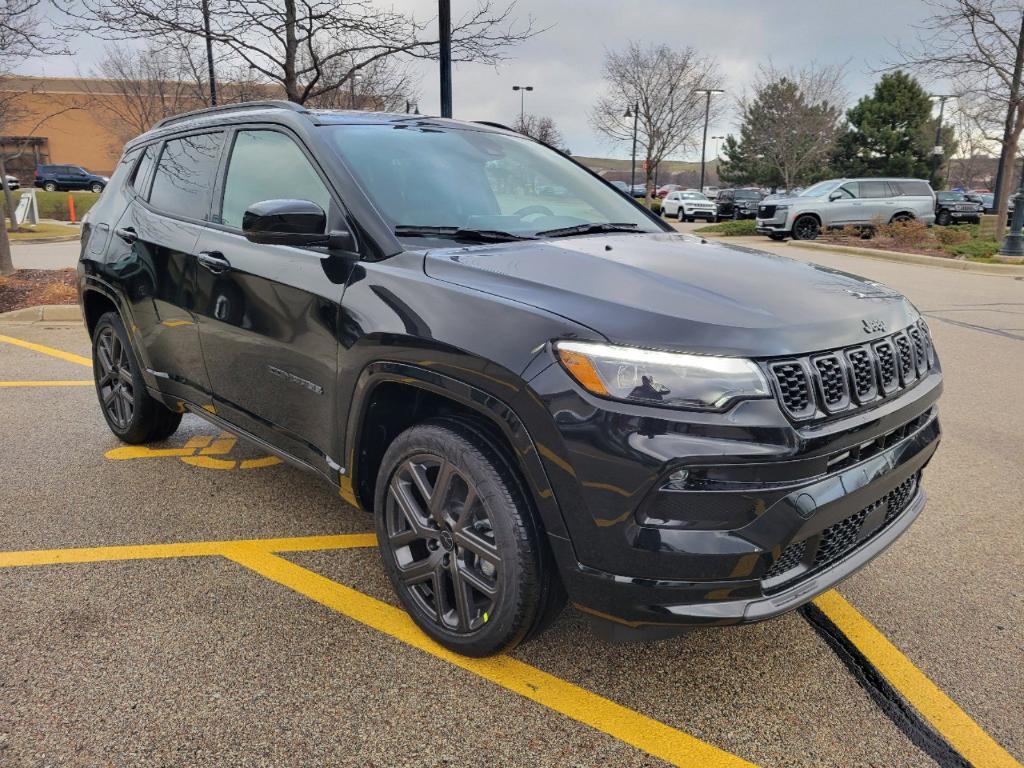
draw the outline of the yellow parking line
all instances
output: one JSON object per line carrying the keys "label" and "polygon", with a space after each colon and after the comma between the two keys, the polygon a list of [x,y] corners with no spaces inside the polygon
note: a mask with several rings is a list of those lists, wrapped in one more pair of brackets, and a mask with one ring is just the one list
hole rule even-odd
{"label": "yellow parking line", "polygon": [[79,364],[91,368],[93,363],[88,358],[72,353],[66,352],[61,350],[8,336],[0,335],[0,341],[44,354],[70,362]]}
{"label": "yellow parking line", "polygon": [[361,623],[452,664],[677,766],[699,766],[703,768],[750,767],[751,763],[680,731],[508,656],[475,659],[453,653],[428,638],[403,611],[292,563],[261,548],[240,543],[225,550],[225,556],[243,566]]}
{"label": "yellow parking line", "polygon": [[0,552],[0,568],[60,564],[222,555],[229,547],[244,545],[258,551],[275,552],[290,552],[369,547],[376,546],[376,537],[373,533],[241,540],[193,542],[158,544]]}
{"label": "yellow parking line", "polygon": [[25,380],[21,381],[0,381],[0,388],[33,387],[70,387],[93,386],[94,382],[91,380]]}
{"label": "yellow parking line", "polygon": [[936,730],[953,748],[976,768],[1022,768],[1020,764],[944,693],[876,628],[836,591],[832,590],[821,595],[814,600],[815,605],[832,621],[888,681]]}

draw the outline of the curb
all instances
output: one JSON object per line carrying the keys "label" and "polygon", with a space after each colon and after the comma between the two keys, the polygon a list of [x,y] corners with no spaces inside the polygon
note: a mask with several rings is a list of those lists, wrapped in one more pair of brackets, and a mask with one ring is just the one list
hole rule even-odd
{"label": "curb", "polygon": [[787,246],[807,249],[862,256],[879,260],[928,266],[991,275],[1024,277],[1024,265],[1006,264],[985,264],[950,258],[944,258],[908,253],[803,241],[797,242],[787,241]]}
{"label": "curb", "polygon": [[50,237],[29,238],[11,239],[9,243],[13,246],[23,244],[29,244],[52,243],[77,241],[81,239],[81,234],[65,235]]}
{"label": "curb", "polygon": [[19,322],[80,322],[82,318],[81,310],[78,304],[72,305],[43,305],[19,309],[0,314],[0,322],[12,321]]}

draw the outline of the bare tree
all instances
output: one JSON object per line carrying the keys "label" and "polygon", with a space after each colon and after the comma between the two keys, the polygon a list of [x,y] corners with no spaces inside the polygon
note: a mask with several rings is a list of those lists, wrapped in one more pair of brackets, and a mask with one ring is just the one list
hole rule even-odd
{"label": "bare tree", "polygon": [[[65,53],[66,37],[47,25],[45,16],[39,11],[43,0],[0,0],[0,80],[9,79],[11,70],[33,55]],[[18,93],[6,91],[0,102],[0,135],[7,134],[6,126],[22,118],[24,114],[18,103]],[[12,228],[16,228],[15,209],[6,174],[6,160],[18,155],[24,149],[23,145],[12,153],[0,150],[0,184],[2,188],[7,216],[11,222]],[[14,273],[6,221],[0,227],[0,277]],[[31,132],[38,130],[38,124]]]}
{"label": "bare tree", "polygon": [[[430,30],[432,23],[376,4],[369,0],[208,0],[211,39],[215,47],[226,57],[253,70],[268,83],[280,85],[287,99],[300,103],[313,102],[345,88],[356,75],[389,57],[436,58],[440,40]],[[199,42],[207,39],[200,0],[54,0],[84,28],[111,39],[163,40],[181,35]],[[452,24],[452,59],[493,65],[505,59],[510,47],[537,34],[532,18],[520,23],[514,18],[514,4],[498,5],[495,0],[478,0],[477,6]]]}
{"label": "bare tree", "polygon": [[568,152],[564,145],[564,140],[553,119],[549,117],[525,114],[518,117],[511,128],[516,131],[547,145],[564,152]]}
{"label": "bare tree", "polygon": [[[624,118],[625,109],[637,107],[639,116],[637,123],[638,143],[646,163],[646,183],[649,199],[653,175],[657,166],[665,159],[682,152],[692,151],[698,147],[705,114],[705,95],[697,90],[717,88],[722,80],[715,59],[701,55],[692,48],[674,49],[666,45],[642,45],[633,41],[622,52],[606,52],[604,66],[605,94],[598,101],[591,113],[591,122],[594,128],[616,143],[631,141],[633,137],[633,120]],[[720,100],[712,99],[711,121],[720,116],[724,107]]]}
{"label": "bare tree", "polygon": [[1001,157],[998,176],[1001,182],[995,192],[998,200],[997,235],[1001,232],[1006,218],[1009,189],[1021,134],[1024,129],[1024,94],[1021,89],[1021,69],[1024,62],[1024,6],[1017,0],[928,0],[935,13],[920,26],[914,43],[899,50],[902,66],[909,66],[928,79],[948,79],[961,96],[962,107],[970,112],[985,134],[1001,144]]}
{"label": "bare tree", "polygon": [[977,119],[977,114],[972,105],[969,109],[958,108],[952,113],[950,122],[953,127],[959,156],[948,159],[946,176],[950,185],[971,189],[980,186],[989,187],[993,182],[991,177],[993,165],[991,154],[993,143]]}
{"label": "bare tree", "polygon": [[325,78],[334,81],[346,81],[347,87],[332,90],[310,99],[306,103],[311,107],[342,109],[363,109],[389,112],[402,111],[406,104],[418,101],[419,79],[412,71],[407,62],[399,60],[395,57],[385,57],[359,69],[355,76],[347,77],[347,73],[358,63],[352,59],[333,59],[325,69]]}

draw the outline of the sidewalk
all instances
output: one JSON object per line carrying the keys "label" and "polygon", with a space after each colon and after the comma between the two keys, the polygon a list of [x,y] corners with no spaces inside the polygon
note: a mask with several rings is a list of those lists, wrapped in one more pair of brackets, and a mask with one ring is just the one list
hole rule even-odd
{"label": "sidewalk", "polygon": [[81,244],[79,240],[61,242],[39,243],[12,243],[11,247],[13,263],[16,269],[57,269],[74,268],[78,260]]}

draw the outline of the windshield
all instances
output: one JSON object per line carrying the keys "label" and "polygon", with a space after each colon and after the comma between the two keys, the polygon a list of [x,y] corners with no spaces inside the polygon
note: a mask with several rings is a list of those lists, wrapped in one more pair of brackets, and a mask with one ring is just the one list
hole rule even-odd
{"label": "windshield", "polygon": [[443,128],[430,124],[395,124],[327,126],[334,146],[386,220],[404,236],[457,239],[461,233],[485,231],[495,240],[506,234],[525,238],[586,225],[605,225],[642,232],[662,232],[660,227],[626,198],[556,152],[530,140],[492,132]]}
{"label": "windshield", "polygon": [[754,190],[736,190],[735,195],[736,199],[755,199],[759,200],[761,197],[760,193]]}
{"label": "windshield", "polygon": [[841,184],[841,180],[828,180],[816,184],[803,191],[799,196],[806,197],[820,197],[826,195]]}
{"label": "windshield", "polygon": [[965,201],[969,198],[963,193],[957,192],[940,192],[936,194],[937,199],[947,202],[958,202]]}
{"label": "windshield", "polygon": [[682,192],[681,195],[682,199],[693,200],[698,200],[705,201],[709,199],[706,196],[700,193],[694,192]]}

